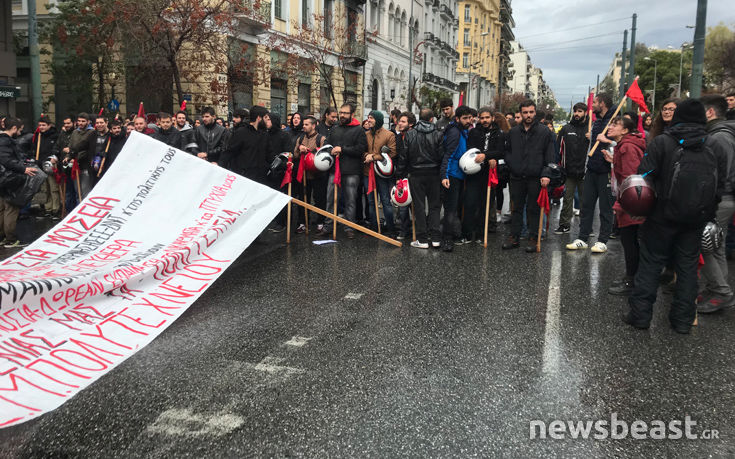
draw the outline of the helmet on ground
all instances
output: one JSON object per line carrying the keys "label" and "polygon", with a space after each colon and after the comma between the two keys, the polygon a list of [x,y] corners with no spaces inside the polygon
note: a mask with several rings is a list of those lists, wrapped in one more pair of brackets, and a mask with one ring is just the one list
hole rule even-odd
{"label": "helmet on ground", "polygon": [[307,153],[306,153],[301,156],[301,160],[304,161],[304,168],[308,171],[313,171],[317,170],[315,166],[315,155],[311,151],[307,151]]}
{"label": "helmet on ground", "polygon": [[267,173],[268,177],[274,178],[278,178],[282,177],[286,170],[289,157],[289,153],[285,152],[277,155],[273,160],[271,164]]}
{"label": "helmet on ground", "polygon": [[468,175],[472,175],[478,173],[482,169],[482,164],[475,161],[476,156],[481,153],[477,148],[473,148],[466,151],[462,156],[459,161],[459,165],[463,172]]}
{"label": "helmet on ground", "polygon": [[566,181],[566,171],[558,164],[554,163],[550,163],[544,168],[543,175],[550,179],[549,188],[554,189],[561,187],[563,187]]}
{"label": "helmet on ground", "polygon": [[394,164],[389,154],[391,149],[387,146],[383,146],[380,153],[383,159],[373,162],[373,166],[376,174],[380,177],[385,178],[389,178],[393,176],[394,170]]}
{"label": "helmet on ground", "polygon": [[327,171],[331,168],[334,163],[334,158],[331,154],[332,149],[333,149],[332,145],[327,144],[320,148],[314,155],[314,165],[316,170],[323,171]]}
{"label": "helmet on ground", "polygon": [[652,185],[641,175],[630,175],[624,180],[620,186],[618,200],[621,207],[627,212],[633,216],[641,217],[650,215],[655,207],[656,197],[655,191]]}
{"label": "helmet on ground", "polygon": [[701,251],[705,253],[710,253],[715,251],[721,247],[724,237],[724,230],[715,222],[708,222],[704,228],[701,241]]}
{"label": "helmet on ground", "polygon": [[391,190],[391,201],[395,206],[399,207],[403,207],[407,206],[411,204],[412,200],[409,187],[408,179],[402,179],[397,181],[395,186]]}

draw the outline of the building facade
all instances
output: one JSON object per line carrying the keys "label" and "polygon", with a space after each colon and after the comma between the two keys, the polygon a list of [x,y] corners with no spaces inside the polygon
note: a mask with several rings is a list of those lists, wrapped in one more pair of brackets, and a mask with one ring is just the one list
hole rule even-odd
{"label": "building facade", "polygon": [[458,85],[456,81],[456,68],[459,57],[457,49],[457,37],[459,21],[457,0],[424,0],[424,35],[422,43],[423,61],[421,79],[421,86],[428,92],[446,97],[452,97],[456,104],[459,99]]}
{"label": "building facade", "polygon": [[12,30],[12,7],[11,0],[0,0],[0,116],[7,115],[16,115],[16,100],[20,95],[20,90],[16,83],[17,70],[16,69],[16,58]]}
{"label": "building facade", "polygon": [[510,61],[510,67],[512,70],[512,77],[508,83],[510,94],[521,93],[530,98],[534,96],[532,89],[531,80],[533,69],[530,57],[528,53],[519,42],[514,41],[510,43],[511,48]]}

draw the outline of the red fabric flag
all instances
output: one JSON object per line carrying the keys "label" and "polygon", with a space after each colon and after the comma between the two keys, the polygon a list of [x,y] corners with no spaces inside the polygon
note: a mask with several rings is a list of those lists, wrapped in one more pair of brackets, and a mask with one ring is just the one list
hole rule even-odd
{"label": "red fabric flag", "polygon": [[145,114],[143,102],[141,101],[139,105],[139,107],[137,115],[139,117],[145,117]]}
{"label": "red fabric flag", "polygon": [[71,160],[73,161],[71,173],[71,179],[74,180],[78,177],[80,169],[79,170],[78,160]]}
{"label": "red fabric flag", "polygon": [[187,101],[185,100],[183,100],[180,107],[180,111],[185,111],[186,109]]}
{"label": "red fabric flag", "polygon": [[101,117],[103,115],[104,109],[105,108],[101,108],[99,112],[98,113],[98,117]]}
{"label": "red fabric flag", "polygon": [[639,106],[645,113],[650,113],[650,112],[646,105],[644,97],[638,84],[638,78],[636,78],[626,92],[626,96]]}
{"label": "red fabric flag", "polygon": [[303,156],[300,158],[298,167],[297,176],[296,180],[300,183],[302,184],[305,171],[305,162],[303,159],[304,154],[300,156]]}
{"label": "red fabric flag", "polygon": [[461,92],[459,97],[459,101],[458,106],[459,106],[463,105],[464,97],[464,92]]}
{"label": "red fabric flag", "polygon": [[341,174],[339,156],[335,156],[335,166],[334,181],[333,183],[341,187]]}
{"label": "red fabric flag", "polygon": [[643,123],[643,117],[639,115],[642,115],[641,114],[639,110],[638,114],[639,114],[638,120],[638,124],[637,128],[639,133],[643,136],[644,140],[646,137],[646,135]]}
{"label": "red fabric flag", "polygon": [[40,127],[37,127],[33,135],[32,140],[32,144],[33,146],[36,142],[36,139],[40,132]]}
{"label": "red fabric flag", "polygon": [[366,194],[370,194],[371,193],[375,190],[376,186],[375,178],[375,174],[373,165],[371,164],[370,169],[369,167],[368,182],[368,188],[366,192]]}
{"label": "red fabric flag", "polygon": [[498,177],[497,174],[497,167],[495,168],[490,169],[489,173],[488,186],[492,188],[495,188],[499,183]]}
{"label": "red fabric flag", "polygon": [[596,116],[592,109],[594,98],[594,93],[591,92],[588,96],[587,103],[588,111],[588,115],[591,117],[592,121],[596,121]]}
{"label": "red fabric flag", "polygon": [[545,187],[541,189],[541,190],[538,196],[537,203],[541,209],[543,209],[544,213],[548,215],[550,212],[551,207],[550,206],[547,188]]}
{"label": "red fabric flag", "polygon": [[293,164],[290,160],[287,162],[287,166],[282,183],[281,182],[280,188],[282,188],[286,185],[292,182],[292,172]]}

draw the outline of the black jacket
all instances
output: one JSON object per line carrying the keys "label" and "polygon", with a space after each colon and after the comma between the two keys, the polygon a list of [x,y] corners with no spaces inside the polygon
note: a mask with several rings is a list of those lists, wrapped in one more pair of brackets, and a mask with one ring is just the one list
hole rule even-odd
{"label": "black jacket", "polygon": [[105,160],[100,177],[104,176],[104,175],[109,169],[115,161],[117,157],[121,151],[127,139],[126,133],[122,132],[116,136],[111,134],[109,135],[110,141],[109,147],[105,156]]}
{"label": "black jacket", "polygon": [[75,130],[67,131],[61,129],[58,133],[57,139],[55,143],[53,148],[53,152],[60,160],[64,158],[65,154],[63,153],[63,149],[69,146],[69,144],[72,133]]}
{"label": "black jacket", "polygon": [[[611,168],[611,164],[605,160],[602,150],[607,148],[607,145],[600,143],[589,158],[587,162],[587,170],[600,174],[609,173]],[[601,133],[608,124],[609,120],[612,118],[613,110],[608,109],[604,117],[600,118],[593,122],[591,137],[590,137],[593,147],[596,142],[597,136]]]}
{"label": "black jacket", "polygon": [[505,161],[513,178],[536,178],[545,176],[544,170],[547,165],[555,161],[555,139],[553,134],[546,126],[534,121],[528,131],[522,123],[511,129],[507,137]]}
{"label": "black jacket", "polygon": [[468,136],[467,145],[468,149],[476,148],[486,155],[485,161],[481,164],[483,172],[487,170],[489,160],[499,160],[504,158],[505,152],[506,135],[502,132],[497,124],[493,123],[487,129],[480,125],[470,130]]}
{"label": "black jacket", "polygon": [[194,140],[197,145],[197,153],[202,152],[207,152],[207,161],[214,162],[218,162],[226,147],[228,135],[226,129],[215,122],[210,125],[201,124],[194,131]]}
{"label": "black jacket", "polygon": [[719,202],[724,192],[727,180],[727,156],[722,150],[715,147],[713,139],[709,137],[703,125],[681,123],[667,129],[665,133],[654,138],[649,144],[638,168],[638,173],[653,179],[655,191],[658,197],[653,214],[647,218],[661,222],[666,220],[663,216],[664,200],[659,197],[665,196],[670,185],[670,181],[674,174],[675,160],[674,155],[681,144],[684,148],[704,141],[705,145],[711,148],[718,162],[717,201]]}
{"label": "black jacket", "polygon": [[577,121],[573,119],[569,123],[562,127],[558,134],[557,139],[560,146],[562,157],[562,166],[565,170],[568,177],[579,179],[584,178],[589,142],[585,135],[587,131],[587,124],[584,119]]}
{"label": "black jacket", "polygon": [[40,146],[38,158],[39,163],[43,162],[48,157],[55,154],[56,143],[58,138],[58,134],[55,127],[52,125],[46,133],[40,133],[35,136],[36,137],[31,146],[31,154],[35,160],[38,142],[40,141]]}
{"label": "black jacket", "polygon": [[363,169],[363,156],[368,148],[366,135],[358,120],[354,119],[347,125],[337,125],[332,127],[327,138],[326,143],[335,147],[339,146],[342,150],[340,157],[340,169],[342,175],[362,175]]}
{"label": "black jacket", "polygon": [[269,166],[276,156],[282,153],[292,153],[292,150],[289,150],[291,139],[288,133],[281,128],[281,121],[279,115],[272,113],[270,115],[272,126],[267,132],[267,147],[266,162]]}
{"label": "black jacket", "polygon": [[0,166],[4,167],[7,170],[20,174],[24,174],[26,167],[24,158],[17,146],[16,141],[4,133],[0,132]]}
{"label": "black jacket", "polygon": [[187,123],[183,128],[179,130],[181,137],[181,149],[191,154],[196,155],[198,152],[198,146],[195,139],[194,129]]}
{"label": "black jacket", "polygon": [[184,150],[183,140],[182,133],[173,126],[165,131],[160,129],[155,133],[150,136],[154,139],[164,143],[169,146],[177,149]]}
{"label": "black jacket", "polygon": [[331,129],[335,125],[329,126],[325,124],[322,120],[317,126],[317,132],[323,136],[326,137],[328,136]]}
{"label": "black jacket", "polygon": [[716,119],[709,122],[706,127],[709,136],[712,140],[715,152],[725,155],[727,159],[727,180],[723,192],[726,196],[735,194],[735,121]]}
{"label": "black jacket", "polygon": [[410,175],[435,175],[439,180],[439,173],[444,154],[442,133],[438,130],[434,124],[424,121],[418,121],[414,129],[409,130],[403,137],[403,142],[406,148],[401,148],[399,152],[397,174],[399,178],[404,178]]}
{"label": "black jacket", "polygon": [[78,160],[80,170],[87,170],[90,175],[95,174],[92,163],[96,148],[96,139],[97,135],[95,129],[75,129],[71,135],[69,143],[70,152],[68,156],[72,159]]}
{"label": "black jacket", "polygon": [[267,135],[265,131],[259,130],[248,124],[242,128],[237,130],[230,141],[227,149],[222,156],[222,166],[236,173],[256,181],[263,182],[265,179],[267,168],[266,158],[267,152]]}

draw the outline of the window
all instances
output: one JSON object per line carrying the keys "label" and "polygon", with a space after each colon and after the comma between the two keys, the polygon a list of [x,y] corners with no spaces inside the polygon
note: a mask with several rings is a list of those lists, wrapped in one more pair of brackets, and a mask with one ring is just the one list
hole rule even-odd
{"label": "window", "polygon": [[469,53],[463,53],[463,67],[467,68],[468,66],[469,68]]}
{"label": "window", "polygon": [[282,12],[282,1],[284,0],[273,0],[274,2],[274,14],[275,18],[279,19],[284,20],[284,18]]}
{"label": "window", "polygon": [[464,14],[464,21],[467,22],[471,22],[471,10],[469,5],[465,5]]}
{"label": "window", "polygon": [[298,87],[298,112],[305,115],[311,113],[311,85],[309,84],[300,83]]}
{"label": "window", "polygon": [[302,27],[305,28],[309,27],[310,23],[310,11],[309,2],[312,0],[302,0]]}
{"label": "window", "polygon": [[469,29],[464,29],[464,46],[471,46],[470,36]]}
{"label": "window", "polygon": [[333,0],[324,0],[323,4],[324,6],[323,17],[324,15],[324,34],[325,38],[331,38],[332,34],[332,8]]}

